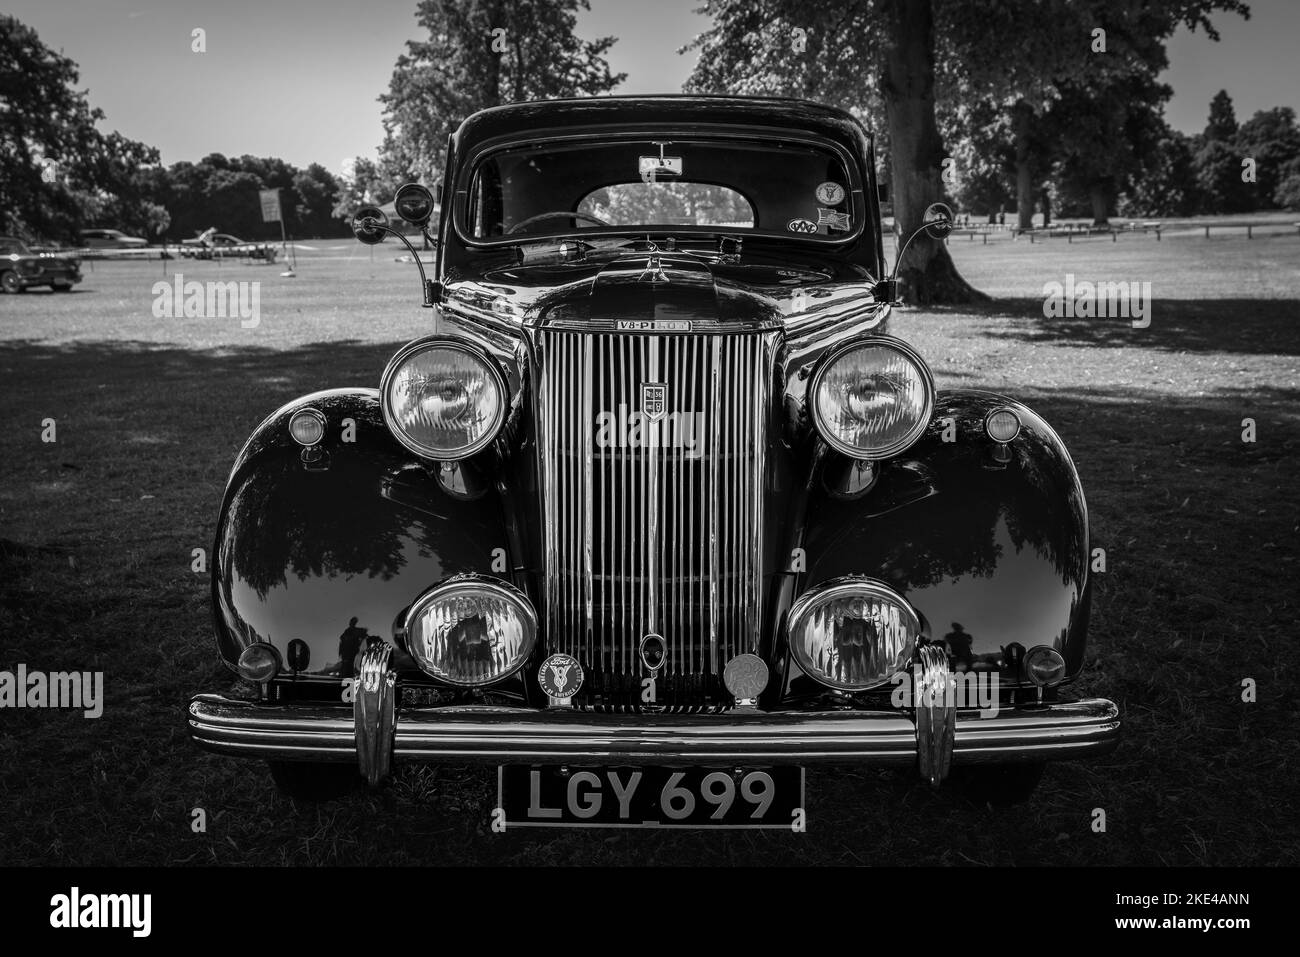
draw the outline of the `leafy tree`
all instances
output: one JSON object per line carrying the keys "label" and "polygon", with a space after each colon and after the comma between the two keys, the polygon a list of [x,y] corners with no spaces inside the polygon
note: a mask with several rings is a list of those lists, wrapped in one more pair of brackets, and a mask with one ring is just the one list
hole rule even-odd
{"label": "leafy tree", "polygon": [[1238,126],[1232,101],[1226,90],[1221,90],[1211,99],[1209,119],[1203,134],[1203,141],[1220,141],[1230,144],[1237,136]]}
{"label": "leafy tree", "polygon": [[1119,208],[1121,215],[1140,216],[1187,216],[1195,214],[1201,207],[1203,198],[1196,179],[1193,138],[1172,129],[1165,124],[1154,150],[1154,162],[1124,198]]}
{"label": "leafy tree", "polygon": [[1255,197],[1250,185],[1242,180],[1242,158],[1237,142],[1238,125],[1231,98],[1225,90],[1220,90],[1211,101],[1207,125],[1199,139],[1194,161],[1197,183],[1203,202],[1203,212],[1230,213],[1247,211],[1253,208]]}
{"label": "leafy tree", "polygon": [[1275,193],[1291,163],[1300,159],[1300,129],[1296,125],[1295,111],[1290,107],[1276,107],[1271,109],[1260,111],[1239,127],[1235,140],[1241,159],[1250,158],[1255,161],[1256,183],[1246,185],[1252,187],[1254,197],[1253,208],[1266,208],[1275,205]]}
{"label": "leafy tree", "polygon": [[[957,0],[709,0],[703,9],[715,22],[688,47],[701,55],[686,88],[702,92],[768,93],[804,96],[886,118],[897,230],[907,234],[919,224],[927,205],[943,196],[942,164],[961,150],[949,150],[936,118],[938,104],[991,103],[1008,116],[988,118],[965,152],[983,155],[993,138],[1011,132],[1021,223],[1026,226],[1053,160],[1048,144],[1042,142],[1039,126],[1064,85],[1112,84],[1136,72],[1155,77],[1164,66],[1164,43],[1180,23],[1216,35],[1208,17],[1215,10],[1247,11],[1241,0],[1149,0],[1141,4],[1116,5],[1106,0],[999,0],[974,4]],[[961,279],[941,243],[922,238],[912,245],[901,273],[909,298],[921,302],[963,302],[980,296]],[[1003,161],[996,155],[984,158],[973,172],[986,182]],[[1107,55],[1092,52],[1098,28],[1106,30]],[[1100,135],[1114,139],[1124,132],[1108,123]]]}
{"label": "leafy tree", "polygon": [[[945,194],[941,177],[946,151],[935,113],[936,48],[935,17],[930,0],[814,0],[707,0],[703,10],[714,22],[685,49],[699,51],[699,59],[686,85],[687,92],[788,95],[818,100],[870,117],[878,117],[883,111],[889,139],[891,196],[897,231],[908,234],[922,221],[925,208]],[[920,235],[910,248],[900,276],[906,298],[920,302],[962,302],[985,297],[962,280],[942,243]]]}
{"label": "leafy tree", "polygon": [[340,224],[334,218],[333,211],[341,190],[341,185],[337,177],[320,164],[312,163],[305,169],[296,173],[293,177],[291,189],[296,197],[293,212],[298,224],[297,235],[322,237],[341,234]]}
{"label": "leafy tree", "polygon": [[318,163],[301,170],[279,158],[245,155],[234,159],[214,152],[196,163],[179,162],[168,168],[155,194],[171,213],[173,237],[187,238],[211,227],[249,239],[279,239],[280,224],[262,222],[258,191],[277,188],[281,190],[281,207],[286,233],[297,237],[343,235],[346,228],[332,216],[341,188],[339,181]]}
{"label": "leafy tree", "polygon": [[385,135],[380,163],[400,179],[439,180],[448,137],[465,117],[481,109],[515,101],[606,94],[624,80],[627,74],[611,74],[605,55],[616,40],[612,36],[586,42],[576,35],[576,11],[590,9],[587,0],[420,0],[415,17],[429,39],[407,42],[407,51],[397,59],[388,92],[382,95]]}
{"label": "leafy tree", "polygon": [[1300,158],[1288,164],[1283,170],[1281,179],[1274,193],[1273,199],[1276,205],[1289,210],[1300,211]]}
{"label": "leafy tree", "polygon": [[158,151],[116,133],[102,134],[95,125],[105,114],[89,105],[86,92],[75,89],[80,77],[75,62],[45,47],[34,30],[10,16],[0,16],[0,229],[32,237],[72,239],[78,229],[99,219],[136,230],[161,223],[166,215],[145,195],[151,169],[158,165]]}
{"label": "leafy tree", "polygon": [[1057,180],[1063,189],[1086,197],[1094,225],[1105,225],[1118,196],[1132,188],[1146,169],[1159,166],[1158,152],[1167,127],[1161,114],[1161,104],[1173,93],[1169,87],[1155,82],[1149,73],[1138,71],[1101,85],[1066,86],[1050,112],[1050,122],[1062,129],[1055,146]]}
{"label": "leafy tree", "polygon": [[1204,211],[1214,213],[1234,213],[1248,211],[1254,208],[1256,198],[1251,185],[1242,180],[1241,152],[1233,143],[1215,139],[1204,143],[1197,152],[1195,158],[1198,185],[1204,197]]}
{"label": "leafy tree", "polygon": [[339,178],[339,191],[332,215],[337,219],[349,221],[358,206],[379,202],[382,196],[391,195],[398,184],[388,183],[382,174],[376,162],[365,157],[357,157],[352,161]]}

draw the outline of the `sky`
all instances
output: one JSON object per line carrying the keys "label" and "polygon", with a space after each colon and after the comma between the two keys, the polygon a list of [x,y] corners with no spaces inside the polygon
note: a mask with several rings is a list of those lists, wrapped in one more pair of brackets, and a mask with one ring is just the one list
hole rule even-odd
{"label": "sky", "polygon": [[[417,31],[412,0],[9,0],[5,10],[37,30],[43,42],[77,61],[92,103],[108,114],[102,126],[159,148],[164,163],[198,159],[211,152],[280,157],[300,167],[316,161],[337,173],[351,156],[373,156],[382,137],[380,93],[386,91],[394,62]],[[1217,14],[1221,43],[1181,30],[1169,43],[1170,70],[1162,77],[1176,92],[1165,113],[1174,128],[1196,133],[1204,127],[1210,99],[1221,87],[1230,92],[1240,121],[1259,110],[1285,104],[1300,109],[1300,0],[1250,0],[1252,19]],[[678,92],[696,57],[675,51],[709,25],[696,11],[702,0],[591,0],[591,10],[579,15],[578,31],[583,37],[620,36],[609,55],[613,71],[630,74],[618,93]],[[206,30],[206,53],[191,52],[193,29]]]}

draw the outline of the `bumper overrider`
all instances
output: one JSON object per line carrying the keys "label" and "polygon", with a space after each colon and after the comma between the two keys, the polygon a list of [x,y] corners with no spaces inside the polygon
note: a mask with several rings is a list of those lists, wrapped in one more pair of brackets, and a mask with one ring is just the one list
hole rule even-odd
{"label": "bumper overrider", "polygon": [[[605,715],[564,708],[535,709],[487,706],[452,706],[396,709],[395,674],[387,668],[387,654],[378,650],[365,656],[353,706],[321,704],[263,704],[212,694],[198,694],[189,705],[189,732],[197,744],[215,752],[244,757],[325,762],[357,762],[361,775],[374,785],[387,776],[393,760],[419,762],[445,761],[532,764],[674,764],[739,765],[832,763],[886,765],[918,764],[924,777],[937,784],[953,765],[1077,758],[1107,753],[1117,745],[1121,722],[1116,704],[1103,698],[1002,708],[993,716],[944,704],[940,697],[913,710],[763,712],[746,706],[721,715]],[[918,694],[935,681],[933,667],[923,660],[916,672]]]}

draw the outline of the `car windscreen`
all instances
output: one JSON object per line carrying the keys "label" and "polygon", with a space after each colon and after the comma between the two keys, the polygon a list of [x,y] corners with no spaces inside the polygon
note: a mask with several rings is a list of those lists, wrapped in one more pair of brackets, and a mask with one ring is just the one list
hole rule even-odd
{"label": "car windscreen", "polygon": [[860,186],[841,152],[828,144],[798,140],[755,138],[677,138],[671,140],[642,138],[554,141],[497,149],[476,162],[459,211],[462,230],[475,241],[528,239],[583,233],[678,232],[724,232],[755,233],[827,241],[850,240],[860,230],[865,209]]}

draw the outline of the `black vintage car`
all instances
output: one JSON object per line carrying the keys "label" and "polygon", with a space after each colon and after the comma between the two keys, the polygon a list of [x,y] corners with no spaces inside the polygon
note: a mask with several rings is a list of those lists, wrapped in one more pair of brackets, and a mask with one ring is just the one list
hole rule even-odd
{"label": "black vintage car", "polygon": [[29,288],[46,286],[55,291],[70,291],[76,283],[81,282],[80,259],[76,255],[54,251],[35,251],[24,242],[16,237],[0,236],[0,293],[19,293]]}
{"label": "black vintage car", "polygon": [[[188,730],[203,748],[267,761],[280,787],[304,797],[385,779],[394,762],[487,762],[501,766],[496,828],[535,824],[802,826],[804,764],[909,765],[934,784],[950,777],[994,802],[1026,798],[1047,760],[1102,755],[1118,742],[1116,705],[1069,694],[1083,666],[1090,597],[1088,524],[1083,491],[1070,456],[1052,427],[1022,402],[986,391],[937,391],[923,356],[884,331],[897,286],[885,266],[871,137],[850,114],[791,100],[663,96],[517,104],[472,115],[452,138],[438,194],[414,183],[399,190],[394,209],[437,247],[433,276],[420,275],[431,333],[397,351],[374,389],[336,388],[293,399],[264,420],[238,455],[221,506],[211,581],[218,649],[236,684],[191,700]],[[402,238],[376,206],[353,219],[363,243]],[[936,204],[924,229],[943,236],[952,216]]]}

